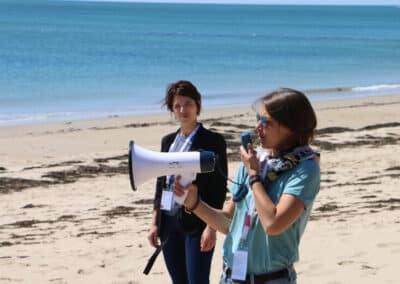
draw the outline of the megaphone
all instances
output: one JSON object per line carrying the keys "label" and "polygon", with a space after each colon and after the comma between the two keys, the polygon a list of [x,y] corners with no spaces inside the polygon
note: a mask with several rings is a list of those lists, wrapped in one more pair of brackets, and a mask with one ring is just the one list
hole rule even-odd
{"label": "megaphone", "polygon": [[[205,173],[214,171],[214,169],[216,162],[216,157],[213,152],[207,151],[193,152],[157,152],[148,150],[141,147],[134,143],[134,141],[130,141],[129,146],[129,153],[128,157],[129,163],[129,173],[132,190],[136,190],[138,186],[139,186],[148,180],[159,176],[178,175],[182,177],[180,182],[182,186],[185,186],[195,179],[196,173]],[[175,202],[182,204],[186,198],[187,192],[182,197],[175,196]]]}

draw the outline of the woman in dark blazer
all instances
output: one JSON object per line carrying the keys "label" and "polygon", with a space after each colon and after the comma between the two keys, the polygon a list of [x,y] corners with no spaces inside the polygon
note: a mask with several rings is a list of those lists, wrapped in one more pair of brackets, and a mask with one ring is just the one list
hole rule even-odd
{"label": "woman in dark blazer", "polygon": [[[172,191],[174,177],[164,177],[157,178],[154,206],[153,219],[148,238],[153,247],[159,247],[159,238],[163,245],[162,249],[167,268],[174,284],[204,284],[209,283],[210,266],[216,241],[216,231],[185,208],[175,203],[170,210],[161,210],[162,195]],[[227,161],[226,154],[226,144],[224,138],[219,134],[206,129],[197,120],[201,107],[201,95],[190,81],[178,81],[168,86],[165,103],[169,111],[173,112],[180,125],[178,130],[163,137],[161,145],[161,152],[195,151],[204,150],[214,152],[218,157],[215,172],[198,174],[193,182],[198,186],[201,199],[211,206],[217,208],[222,208],[225,200],[226,192]]]}

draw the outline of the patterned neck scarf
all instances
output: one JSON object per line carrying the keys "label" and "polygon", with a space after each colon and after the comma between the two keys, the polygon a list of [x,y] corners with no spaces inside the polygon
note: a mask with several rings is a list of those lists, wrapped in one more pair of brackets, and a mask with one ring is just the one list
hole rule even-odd
{"label": "patterned neck scarf", "polygon": [[[261,172],[261,176],[264,180],[263,184],[265,186],[271,183],[277,179],[280,174],[293,168],[300,162],[304,160],[315,159],[319,160],[320,154],[314,151],[311,147],[307,146],[302,146],[294,149],[293,151],[285,153],[279,157],[270,157],[270,151],[266,150],[267,149],[258,150],[258,157],[260,161]],[[235,202],[239,202],[247,195],[248,191],[248,187],[244,182],[240,186],[238,191],[234,194],[233,199]]]}
{"label": "patterned neck scarf", "polygon": [[285,153],[279,157],[274,157],[268,156],[265,162],[265,167],[263,175],[265,171],[266,173],[265,177],[268,182],[272,182],[276,180],[280,174],[286,171],[291,169],[297,165],[298,165],[300,161],[304,160],[315,159],[319,159],[319,153],[314,151],[308,146],[302,146],[296,148],[291,152]]}

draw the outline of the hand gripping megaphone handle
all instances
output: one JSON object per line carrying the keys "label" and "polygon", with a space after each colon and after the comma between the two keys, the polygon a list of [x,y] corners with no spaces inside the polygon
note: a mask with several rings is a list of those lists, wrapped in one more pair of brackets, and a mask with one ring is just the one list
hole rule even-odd
{"label": "hand gripping megaphone handle", "polygon": [[[183,187],[185,187],[191,182],[195,179],[196,175],[195,173],[190,174],[186,173],[186,174],[179,175],[181,176],[180,183]],[[178,196],[174,194],[174,198],[175,202],[181,205],[183,205],[183,204],[187,197],[189,191],[185,190],[183,195],[182,196]]]}

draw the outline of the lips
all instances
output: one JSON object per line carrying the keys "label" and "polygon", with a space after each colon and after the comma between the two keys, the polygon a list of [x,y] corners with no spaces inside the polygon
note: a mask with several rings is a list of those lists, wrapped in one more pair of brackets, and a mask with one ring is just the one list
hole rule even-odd
{"label": "lips", "polygon": [[263,140],[265,137],[264,133],[261,131],[259,131],[258,134],[258,138],[261,140]]}
{"label": "lips", "polygon": [[265,133],[262,131],[258,131],[258,139],[261,146],[264,147],[266,142],[265,139]]}

